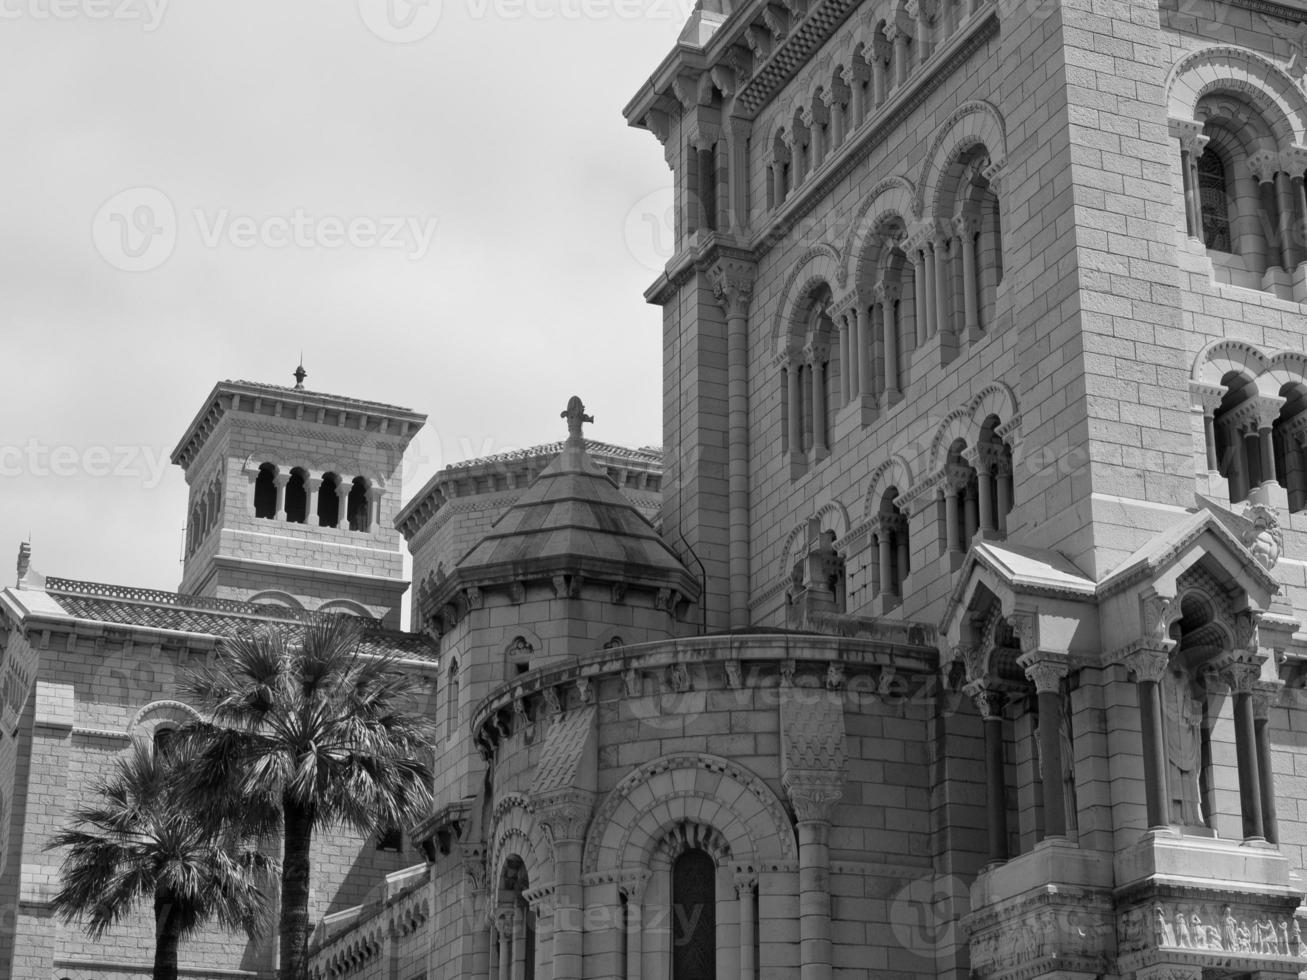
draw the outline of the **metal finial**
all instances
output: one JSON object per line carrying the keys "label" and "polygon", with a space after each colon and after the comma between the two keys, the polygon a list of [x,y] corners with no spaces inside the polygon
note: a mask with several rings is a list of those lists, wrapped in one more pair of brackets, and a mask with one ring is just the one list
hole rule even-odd
{"label": "metal finial", "polygon": [[594,417],[585,414],[585,407],[579,396],[574,396],[569,400],[566,410],[560,414],[561,418],[566,419],[568,423],[569,440],[579,440],[583,439],[582,428],[583,423],[594,423]]}
{"label": "metal finial", "polygon": [[302,357],[301,362],[294,372],[294,377],[296,381],[295,389],[302,390],[304,387],[304,381],[307,376],[307,372],[302,363]]}

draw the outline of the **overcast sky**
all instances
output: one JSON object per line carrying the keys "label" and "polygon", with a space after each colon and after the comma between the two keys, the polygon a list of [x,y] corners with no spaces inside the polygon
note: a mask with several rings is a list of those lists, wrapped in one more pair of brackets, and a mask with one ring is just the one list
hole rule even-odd
{"label": "overcast sky", "polygon": [[660,315],[641,296],[666,258],[670,174],[654,137],[626,127],[620,110],[673,44],[693,0],[430,0],[419,7],[397,0],[0,0],[0,131],[6,135],[0,159],[0,378],[0,582],[11,583],[18,543],[31,535],[36,567],[49,575],[176,589],[187,488],[167,457],[215,380],[233,377],[288,385],[302,347],[309,388],[399,404],[431,416],[406,465],[406,498],[450,461],[562,438],[561,410],[575,392],[597,418],[592,437],[629,445],[660,444]]}

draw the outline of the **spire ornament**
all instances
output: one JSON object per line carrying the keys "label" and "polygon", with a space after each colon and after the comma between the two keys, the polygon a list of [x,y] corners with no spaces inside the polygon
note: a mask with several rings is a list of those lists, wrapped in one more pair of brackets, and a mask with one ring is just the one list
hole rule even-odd
{"label": "spire ornament", "polygon": [[579,396],[574,396],[569,400],[566,410],[560,414],[561,418],[566,419],[568,424],[569,442],[583,440],[582,425],[595,422],[593,417],[585,413],[585,407]]}

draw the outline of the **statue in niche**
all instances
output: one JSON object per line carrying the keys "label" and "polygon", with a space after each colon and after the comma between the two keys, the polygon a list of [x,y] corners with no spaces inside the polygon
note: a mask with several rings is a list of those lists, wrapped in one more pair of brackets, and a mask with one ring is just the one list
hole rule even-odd
{"label": "statue in niche", "polygon": [[1166,675],[1161,685],[1163,699],[1165,739],[1168,762],[1168,783],[1171,806],[1170,822],[1187,826],[1205,826],[1199,783],[1201,760],[1201,730],[1203,718],[1203,703],[1190,696],[1190,682],[1184,670],[1173,670]]}

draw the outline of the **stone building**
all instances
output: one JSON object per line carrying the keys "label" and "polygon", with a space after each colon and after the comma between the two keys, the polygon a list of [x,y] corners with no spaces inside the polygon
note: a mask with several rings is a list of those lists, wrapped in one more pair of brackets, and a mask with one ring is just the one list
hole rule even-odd
{"label": "stone building", "polygon": [[[0,595],[8,633],[0,775],[16,772],[3,894],[17,911],[13,977],[134,977],[127,952],[100,959],[47,917],[53,860],[38,843],[85,785],[83,774],[169,710],[166,671],[105,686],[120,658],[175,664],[240,621],[294,622],[316,609],[370,617],[370,641],[398,650],[434,682],[429,707],[440,726],[435,809],[390,850],[343,838],[325,860],[314,972],[324,980],[620,978],[627,980],[938,978],[942,980],[1267,980],[1307,970],[1299,918],[1307,829],[1303,615],[1307,612],[1307,94],[1307,7],[1295,0],[703,0],[676,46],[626,107],[627,120],[660,140],[676,191],[676,254],[645,296],[664,310],[664,451],[627,450],[586,441],[586,406],[570,402],[565,443],[449,468],[401,508],[396,454],[422,418],[402,410],[272,386],[221,384],[177,451],[192,486],[191,552],[179,597],[36,578]],[[266,952],[219,955],[217,939],[189,962],[206,978],[267,973]],[[397,633],[400,539],[413,555],[411,633]]]}

